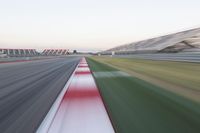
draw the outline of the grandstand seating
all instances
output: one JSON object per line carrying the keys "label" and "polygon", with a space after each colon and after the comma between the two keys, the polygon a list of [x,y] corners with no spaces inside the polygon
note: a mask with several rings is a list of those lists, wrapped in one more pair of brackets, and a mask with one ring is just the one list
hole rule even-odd
{"label": "grandstand seating", "polygon": [[69,50],[67,49],[46,49],[41,53],[38,52],[34,49],[14,49],[0,48],[0,52],[2,56],[3,54],[7,56],[4,57],[8,56],[6,57],[25,57],[40,56],[38,55],[43,56],[54,56],[67,55],[69,54]]}
{"label": "grandstand seating", "polygon": [[196,28],[198,29],[194,29],[181,32],[173,34],[163,36],[145,40],[128,44],[123,45],[115,47],[105,51],[101,52],[101,54],[110,54],[113,52],[115,52],[115,54],[125,54],[142,53],[146,53],[165,52],[177,52],[195,48],[199,49],[200,47],[200,28]]}
{"label": "grandstand seating", "polygon": [[44,55],[49,56],[55,56],[64,55],[68,55],[69,54],[69,50],[67,49],[45,49],[42,53],[42,55],[46,56]]}
{"label": "grandstand seating", "polygon": [[0,53],[6,54],[7,56],[12,57],[26,57],[37,56],[38,54],[35,49],[11,49],[1,48],[0,51]]}

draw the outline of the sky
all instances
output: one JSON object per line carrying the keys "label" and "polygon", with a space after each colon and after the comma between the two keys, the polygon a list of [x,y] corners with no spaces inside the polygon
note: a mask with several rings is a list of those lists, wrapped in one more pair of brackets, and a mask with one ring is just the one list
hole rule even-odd
{"label": "sky", "polygon": [[67,48],[71,50],[76,49],[82,51],[99,51],[108,49],[116,46],[141,40],[189,29],[193,28],[200,27],[200,0],[0,0],[0,48],[33,48],[37,49],[52,48]]}

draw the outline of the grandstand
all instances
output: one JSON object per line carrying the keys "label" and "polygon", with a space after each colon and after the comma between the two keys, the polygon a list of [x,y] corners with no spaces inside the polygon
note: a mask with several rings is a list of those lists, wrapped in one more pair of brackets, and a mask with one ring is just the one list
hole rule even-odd
{"label": "grandstand", "polygon": [[45,49],[42,53],[43,56],[55,56],[68,55],[69,54],[69,50],[67,49]]}
{"label": "grandstand", "polygon": [[144,53],[158,53],[162,52],[167,53],[175,52],[188,51],[200,51],[200,28],[196,28],[196,29],[189,30],[181,32],[176,33],[154,38],[136,42],[119,46],[115,47],[105,51],[101,52],[101,54],[110,54],[114,52],[116,54],[125,54]]}
{"label": "grandstand", "polygon": [[56,56],[67,55],[69,54],[69,50],[67,49],[46,49],[41,53],[38,52],[34,49],[14,49],[2,48],[1,47],[0,52],[1,57],[26,57],[41,56]]}
{"label": "grandstand", "polygon": [[1,50],[0,48],[0,53],[1,53],[9,57],[28,57],[37,56],[39,53],[34,49],[10,49],[2,48]]}

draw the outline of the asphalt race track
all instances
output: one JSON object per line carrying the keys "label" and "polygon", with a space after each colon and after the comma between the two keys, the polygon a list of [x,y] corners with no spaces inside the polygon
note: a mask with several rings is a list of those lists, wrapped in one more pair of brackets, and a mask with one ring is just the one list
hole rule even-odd
{"label": "asphalt race track", "polygon": [[52,105],[59,93],[63,88],[72,73],[77,65],[81,57],[65,57],[67,58],[62,58],[42,60],[27,62],[14,63],[0,64],[0,133],[30,133],[35,132]]}

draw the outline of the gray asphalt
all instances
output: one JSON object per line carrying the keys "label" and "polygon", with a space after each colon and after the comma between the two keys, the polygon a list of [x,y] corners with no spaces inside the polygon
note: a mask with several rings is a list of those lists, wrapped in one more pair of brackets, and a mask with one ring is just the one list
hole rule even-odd
{"label": "gray asphalt", "polygon": [[67,58],[62,58],[43,60],[16,63],[0,64],[0,133],[31,133],[35,132],[45,116],[48,112],[51,106],[68,80],[74,70],[80,59],[80,57],[65,57]]}
{"label": "gray asphalt", "polygon": [[4,58],[0,58],[0,63],[6,63],[16,61],[20,61],[18,62],[23,61],[37,60],[44,59],[55,58],[55,55],[54,57],[52,56],[35,56],[31,57],[12,57]]}
{"label": "gray asphalt", "polygon": [[115,55],[114,57],[130,58],[148,59],[153,60],[159,60],[174,61],[189,62],[191,62],[200,63],[200,53],[160,53],[156,54],[141,54],[125,55]]}

